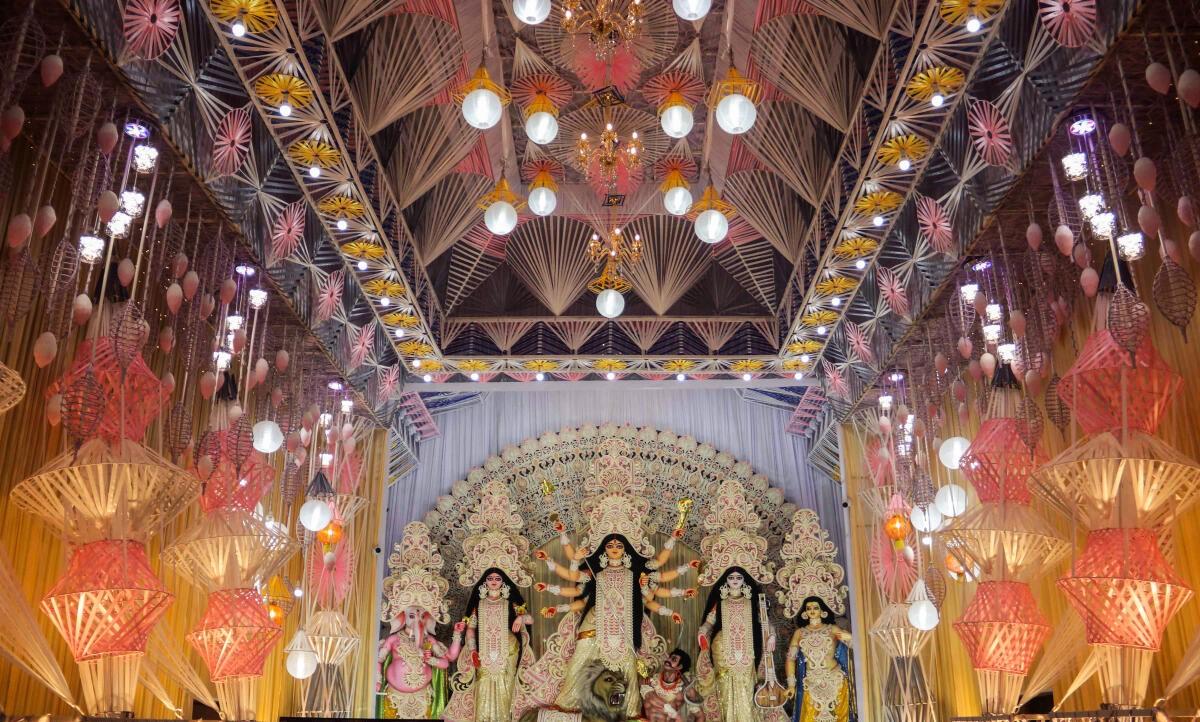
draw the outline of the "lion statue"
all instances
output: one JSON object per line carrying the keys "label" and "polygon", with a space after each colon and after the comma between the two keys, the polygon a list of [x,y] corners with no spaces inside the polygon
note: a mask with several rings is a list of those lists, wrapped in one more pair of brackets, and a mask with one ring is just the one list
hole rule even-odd
{"label": "lion statue", "polygon": [[627,692],[628,682],[622,673],[607,669],[601,661],[592,661],[584,670],[577,683],[580,688],[577,692],[577,697],[581,702],[580,711],[569,711],[554,709],[536,709],[528,711],[521,717],[520,722],[624,722],[623,710]]}

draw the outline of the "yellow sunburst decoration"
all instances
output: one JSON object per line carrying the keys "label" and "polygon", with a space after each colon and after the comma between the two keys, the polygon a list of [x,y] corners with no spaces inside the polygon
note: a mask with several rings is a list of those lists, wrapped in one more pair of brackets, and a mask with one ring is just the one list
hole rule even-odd
{"label": "yellow sunburst decoration", "polygon": [[626,369],[628,365],[625,361],[613,358],[606,358],[595,361],[594,368],[601,371],[618,371]]}
{"label": "yellow sunburst decoration", "polygon": [[803,325],[812,327],[821,326],[827,326],[835,322],[839,317],[837,313],[831,310],[825,309],[819,309],[811,312],[803,316],[801,320]]}
{"label": "yellow sunburst decoration", "polygon": [[359,201],[349,196],[336,194],[324,197],[318,204],[318,209],[321,213],[339,218],[353,219],[361,216],[364,212],[364,205]]}
{"label": "yellow sunburst decoration", "polygon": [[468,359],[455,363],[456,366],[459,371],[468,373],[485,371],[489,368],[489,364],[485,361],[478,359]]}
{"label": "yellow sunburst decoration", "polygon": [[811,362],[806,363],[798,359],[789,359],[782,362],[781,366],[783,370],[792,372],[809,370],[812,366]]}
{"label": "yellow sunburst decoration", "polygon": [[286,102],[294,108],[303,108],[313,101],[313,91],[304,80],[295,76],[281,73],[276,73],[259,77],[255,80],[254,87],[256,95],[266,103],[277,108]]}
{"label": "yellow sunburst decoration", "polygon": [[523,368],[529,371],[538,372],[548,372],[553,371],[559,368],[558,362],[550,360],[541,359],[529,360],[523,364]]}
{"label": "yellow sunburst decoration", "polygon": [[385,253],[385,249],[381,245],[360,240],[347,243],[341,246],[343,253],[355,258],[365,260],[377,260],[384,257]]}
{"label": "yellow sunburst decoration", "polygon": [[663,365],[663,369],[668,372],[676,373],[689,372],[697,366],[695,361],[688,359],[673,359],[666,361]]}
{"label": "yellow sunburst decoration", "polygon": [[416,328],[419,324],[419,319],[413,314],[400,311],[393,311],[382,316],[383,323],[390,326],[395,326],[405,328]]}
{"label": "yellow sunburst decoration", "polygon": [[382,278],[376,278],[367,281],[363,284],[363,288],[366,293],[377,296],[397,297],[403,295],[405,290],[403,285],[393,280]]}
{"label": "yellow sunburst decoration", "polygon": [[944,98],[958,91],[965,82],[965,75],[962,70],[949,66],[934,66],[914,75],[907,85],[906,90],[909,97],[922,102],[929,101],[935,93],[940,94]]}
{"label": "yellow sunburst decoration", "polygon": [[443,369],[443,364],[440,360],[434,359],[423,359],[419,370],[422,372],[436,372]]}
{"label": "yellow sunburst decoration", "polygon": [[340,152],[330,144],[320,140],[306,139],[292,144],[289,149],[288,155],[294,162],[307,168],[312,167],[329,168],[337,164],[341,158]]}
{"label": "yellow sunburst decoration", "polygon": [[903,199],[901,195],[893,191],[881,190],[865,194],[856,201],[854,208],[857,213],[864,215],[873,215],[890,212],[898,207]]}
{"label": "yellow sunburst decoration", "polygon": [[740,373],[761,371],[764,368],[765,364],[761,359],[741,359],[731,364],[730,368],[732,371]]}
{"label": "yellow sunburst decoration", "polygon": [[942,0],[940,10],[941,18],[950,25],[963,25],[972,17],[984,23],[1003,7],[1004,0]]}
{"label": "yellow sunburst decoration", "polygon": [[837,295],[846,293],[852,290],[856,287],[856,283],[854,279],[846,276],[835,275],[819,281],[815,286],[815,291],[821,295]]}
{"label": "yellow sunburst decoration", "polygon": [[213,0],[211,7],[214,16],[226,23],[233,23],[240,20],[247,33],[253,34],[268,31],[274,27],[278,19],[278,14],[274,3],[269,0]]}
{"label": "yellow sunburst decoration", "polygon": [[910,162],[922,160],[929,153],[929,143],[923,138],[914,134],[903,134],[891,138],[882,144],[878,151],[878,157],[881,163],[891,166],[900,165],[902,161]]}
{"label": "yellow sunburst decoration", "polygon": [[823,346],[819,341],[812,339],[806,339],[794,342],[787,346],[787,352],[792,355],[799,355],[815,353]]}
{"label": "yellow sunburst decoration", "polygon": [[399,344],[398,349],[401,354],[405,356],[424,358],[431,354],[433,350],[432,346],[421,341],[415,340],[411,340]]}
{"label": "yellow sunburst decoration", "polygon": [[846,239],[833,248],[833,252],[837,257],[845,259],[851,259],[860,258],[874,252],[878,247],[878,243],[876,240],[863,237],[855,236]]}

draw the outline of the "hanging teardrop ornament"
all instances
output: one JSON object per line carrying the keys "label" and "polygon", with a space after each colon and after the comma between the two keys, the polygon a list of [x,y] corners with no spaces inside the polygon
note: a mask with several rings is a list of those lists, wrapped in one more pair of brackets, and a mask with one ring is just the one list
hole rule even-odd
{"label": "hanging teardrop ornament", "polygon": [[1136,359],[1135,354],[1146,334],[1149,322],[1149,311],[1145,304],[1123,283],[1119,283],[1109,305],[1107,316],[1107,327],[1117,345],[1130,354],[1132,364]]}
{"label": "hanging teardrop ornament", "polygon": [[1187,329],[1195,312],[1197,301],[1197,293],[1194,281],[1183,267],[1168,256],[1159,268],[1155,276],[1152,287],[1152,296],[1159,311],[1169,322],[1179,328],[1186,343]]}

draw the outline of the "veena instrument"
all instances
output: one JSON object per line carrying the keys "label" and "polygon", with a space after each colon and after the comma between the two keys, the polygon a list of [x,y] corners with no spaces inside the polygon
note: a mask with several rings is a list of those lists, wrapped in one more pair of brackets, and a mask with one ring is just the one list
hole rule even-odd
{"label": "veena instrument", "polygon": [[767,602],[764,594],[758,595],[761,627],[763,639],[762,644],[765,657],[765,669],[764,680],[756,689],[754,697],[755,705],[762,709],[775,709],[783,706],[787,699],[787,689],[780,684],[777,678],[773,652],[767,652],[769,633],[769,628],[767,612]]}

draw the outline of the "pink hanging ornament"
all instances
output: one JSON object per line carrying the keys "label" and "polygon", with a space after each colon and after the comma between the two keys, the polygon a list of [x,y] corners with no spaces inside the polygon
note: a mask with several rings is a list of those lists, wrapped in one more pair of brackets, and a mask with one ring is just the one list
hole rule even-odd
{"label": "pink hanging ornament", "polygon": [[970,420],[970,413],[967,404],[964,402],[958,404],[957,411],[959,421],[961,425],[967,425]]}
{"label": "pink hanging ornament", "polygon": [[1160,258],[1164,259],[1169,258],[1177,264],[1182,264],[1182,255],[1178,244],[1171,239],[1165,237],[1160,239]]}
{"label": "pink hanging ornament", "polygon": [[272,388],[270,399],[272,407],[277,408],[282,404],[283,398],[283,390],[279,387]]}
{"label": "pink hanging ornament", "polygon": [[75,325],[82,326],[88,323],[92,314],[93,306],[90,296],[85,293],[81,293],[76,296],[72,304],[72,320]]}
{"label": "pink hanging ornament", "polygon": [[183,291],[180,285],[176,282],[172,282],[165,293],[165,299],[167,307],[171,315],[177,314],[181,306],[183,299]]}
{"label": "pink hanging ornament", "polygon": [[1177,214],[1181,221],[1189,227],[1195,227],[1196,223],[1196,214],[1194,204],[1190,196],[1184,195],[1179,198],[1177,205]]}
{"label": "pink hanging ornament", "polygon": [[282,373],[286,372],[290,362],[290,355],[288,351],[284,349],[281,349],[276,352],[275,359],[275,364],[276,370]]}
{"label": "pink hanging ornament", "polygon": [[234,403],[229,406],[227,413],[230,425],[236,425],[239,420],[244,416],[244,410],[240,404]]}
{"label": "pink hanging ornament", "polygon": [[286,447],[289,453],[295,453],[301,446],[299,432],[294,431],[289,433],[286,439]]}
{"label": "pink hanging ornament", "polygon": [[159,331],[158,342],[158,347],[162,353],[169,354],[173,348],[175,339],[174,330],[171,326],[165,326]]}
{"label": "pink hanging ornament", "polygon": [[988,302],[987,297],[982,290],[976,292],[973,302],[974,308],[977,314],[981,316],[985,313]]}
{"label": "pink hanging ornament", "polygon": [[343,441],[343,450],[347,455],[351,454],[355,451],[356,447],[356,439],[352,437]]}
{"label": "pink hanging ornament", "polygon": [[882,415],[877,418],[877,428],[880,435],[886,437],[891,433],[892,427],[892,423],[889,417]]}
{"label": "pink hanging ornament", "polygon": [[1081,272],[1080,279],[1080,284],[1085,295],[1089,298],[1094,298],[1098,290],[1099,280],[1099,276],[1094,268],[1088,267]]}
{"label": "pink hanging ornament", "polygon": [[25,213],[21,213],[14,216],[10,219],[6,233],[6,243],[9,248],[15,249],[19,249],[25,246],[29,239],[33,229],[33,222],[29,215]]}
{"label": "pink hanging ornament", "polygon": [[1193,69],[1187,68],[1180,76],[1177,83],[1177,88],[1180,96],[1188,105],[1194,109],[1200,106],[1200,73]]}
{"label": "pink hanging ornament", "polygon": [[239,328],[234,332],[232,342],[232,349],[235,354],[240,353],[244,350],[247,342],[247,334],[245,328]]}
{"label": "pink hanging ornament", "polygon": [[22,107],[18,105],[13,105],[6,109],[0,116],[0,134],[6,140],[10,142],[14,140],[20,133],[23,127],[25,120],[25,113]]}
{"label": "pink hanging ornament", "polygon": [[101,222],[106,223],[111,220],[119,208],[119,201],[115,193],[110,190],[105,190],[99,197],[97,203],[97,211]]}
{"label": "pink hanging ornament", "polygon": [[1025,388],[1027,395],[1036,396],[1040,394],[1043,386],[1042,381],[1043,377],[1035,369],[1030,369],[1025,372],[1024,377]]}
{"label": "pink hanging ornament", "polygon": [[1171,83],[1171,75],[1169,70],[1164,64],[1157,62],[1153,62],[1146,67],[1145,74],[1145,79],[1149,86],[1156,92],[1162,95],[1166,95],[1170,89]]}
{"label": "pink hanging ornament", "polygon": [[206,400],[210,399],[215,391],[217,382],[216,375],[210,371],[201,375],[199,379],[199,388],[201,396]]}
{"label": "pink hanging ornament", "polygon": [[1157,237],[1161,228],[1161,219],[1159,214],[1154,207],[1148,205],[1144,205],[1139,208],[1137,216],[1138,224],[1145,235],[1150,238]]}
{"label": "pink hanging ornament", "polygon": [[952,385],[952,393],[956,401],[965,401],[967,397],[967,388],[965,383],[961,379],[956,379]]}
{"label": "pink hanging ornament", "polygon": [[58,348],[56,336],[51,331],[46,331],[38,336],[33,347],[33,354],[36,365],[40,368],[44,368],[52,362],[56,356]]}
{"label": "pink hanging ornament", "polygon": [[345,422],[341,428],[341,439],[344,441],[354,436],[354,428],[353,424],[349,422]]}
{"label": "pink hanging ornament", "polygon": [[973,343],[969,337],[965,336],[961,336],[957,343],[957,349],[961,357],[965,360],[971,357],[973,350]]}
{"label": "pink hanging ornament", "polygon": [[1039,249],[1043,241],[1043,232],[1041,226],[1035,222],[1031,222],[1027,228],[1026,233],[1026,238],[1029,248],[1035,252]]}
{"label": "pink hanging ornament", "polygon": [[1070,257],[1072,249],[1074,245],[1074,236],[1072,230],[1066,225],[1061,225],[1056,228],[1054,239],[1056,246],[1059,251],[1063,256]]}
{"label": "pink hanging ornament", "polygon": [[118,130],[115,124],[111,122],[105,122],[97,131],[96,138],[97,146],[103,155],[110,155],[119,140],[119,135]]}
{"label": "pink hanging ornament", "polygon": [[62,401],[63,399],[61,394],[54,394],[47,400],[45,408],[45,415],[48,422],[51,426],[57,427],[61,423],[62,409]]}
{"label": "pink hanging ornament", "polygon": [[948,367],[948,360],[945,354],[939,351],[935,354],[934,361],[935,367],[939,374],[945,373]]}
{"label": "pink hanging ornament", "polygon": [[972,359],[968,364],[967,370],[972,380],[979,381],[983,376],[982,366],[980,360],[976,359]]}
{"label": "pink hanging ornament", "polygon": [[57,54],[53,53],[44,57],[39,66],[39,70],[40,78],[44,88],[49,88],[57,82],[64,72],[64,62],[62,57]]}
{"label": "pink hanging ornament", "polygon": [[1154,161],[1147,157],[1143,157],[1134,162],[1134,177],[1139,187],[1143,190],[1151,192],[1155,190],[1157,175],[1157,169]]}
{"label": "pink hanging ornament", "polygon": [[1026,321],[1025,314],[1020,309],[1009,312],[1009,325],[1014,337],[1018,339],[1024,338],[1026,331]]}
{"label": "pink hanging ornament", "polygon": [[229,278],[223,281],[219,293],[221,304],[227,306],[231,303],[236,293],[237,289],[236,280]]}
{"label": "pink hanging ornament", "polygon": [[174,391],[176,384],[175,378],[172,372],[168,371],[162,376],[161,383],[165,394],[169,395]]}
{"label": "pink hanging ornament", "polygon": [[996,357],[990,352],[984,352],[981,356],[979,362],[981,368],[984,375],[989,379],[993,378],[996,369],[997,361]]}
{"label": "pink hanging ornament", "polygon": [[168,199],[164,198],[156,205],[155,212],[155,221],[158,228],[161,229],[165,227],[170,220],[173,214],[173,207],[171,203]]}
{"label": "pink hanging ornament", "polygon": [[307,449],[302,446],[294,452],[294,457],[298,466],[303,465],[307,459]]}
{"label": "pink hanging ornament", "polygon": [[216,305],[216,301],[212,294],[206,293],[201,295],[200,304],[200,318],[208,318],[213,312]]}
{"label": "pink hanging ornament", "polygon": [[46,237],[57,221],[57,215],[53,206],[48,204],[40,207],[35,215],[34,228],[34,236],[39,239]]}
{"label": "pink hanging ornament", "polygon": [[207,481],[212,475],[214,468],[214,463],[211,455],[205,454],[198,460],[196,467],[197,476],[203,481]]}
{"label": "pink hanging ornament", "polygon": [[1088,267],[1092,261],[1091,250],[1087,246],[1081,243],[1075,246],[1072,251],[1072,261],[1081,269]]}
{"label": "pink hanging ornament", "polygon": [[1110,146],[1117,155],[1123,157],[1127,155],[1131,146],[1132,138],[1130,129],[1124,123],[1116,123],[1109,129],[1108,138]]}
{"label": "pink hanging ornament", "polygon": [[259,358],[255,363],[254,372],[255,379],[257,385],[265,382],[269,368],[267,361],[263,358]]}
{"label": "pink hanging ornament", "polygon": [[188,256],[182,252],[176,254],[172,260],[172,272],[173,278],[178,279],[182,278],[187,271],[189,262]]}
{"label": "pink hanging ornament", "polygon": [[200,279],[197,273],[194,271],[189,271],[183,276],[182,283],[182,289],[185,300],[191,301],[195,296],[198,291],[200,283]]}
{"label": "pink hanging ornament", "polygon": [[1200,263],[1200,231],[1195,231],[1190,234],[1188,244],[1189,250],[1194,260]]}
{"label": "pink hanging ornament", "polygon": [[135,267],[133,261],[129,258],[124,258],[119,263],[117,269],[118,281],[122,287],[127,288],[132,284],[135,271]]}

